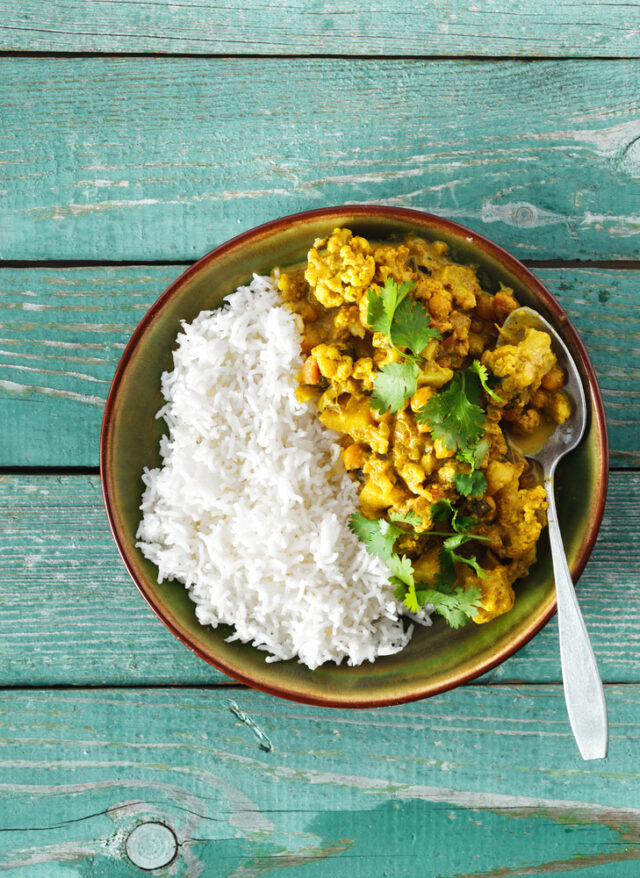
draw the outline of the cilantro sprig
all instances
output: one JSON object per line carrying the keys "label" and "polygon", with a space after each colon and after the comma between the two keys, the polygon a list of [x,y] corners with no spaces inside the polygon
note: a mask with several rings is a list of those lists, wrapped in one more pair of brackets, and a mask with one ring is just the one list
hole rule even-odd
{"label": "cilantro sprig", "polygon": [[434,607],[434,611],[443,617],[450,627],[456,629],[465,625],[472,619],[478,609],[481,595],[479,588],[464,588],[460,586],[449,593],[444,593],[432,588],[422,589],[417,592],[417,600],[420,605],[430,604]]}
{"label": "cilantro sprig", "polygon": [[[465,558],[454,551],[470,539],[485,539],[468,533],[476,523],[474,518],[462,516],[450,501],[444,500],[432,506],[432,517],[433,521],[449,519],[454,534],[432,531],[428,533],[445,537],[440,554],[441,568],[432,587],[425,583],[415,582],[415,573],[410,559],[395,552],[395,541],[407,532],[395,524],[384,519],[369,520],[360,513],[354,513],[350,518],[348,524],[353,533],[361,539],[369,552],[385,561],[391,573],[390,580],[396,587],[395,594],[409,612],[417,614],[422,606],[431,604],[435,612],[443,616],[451,627],[458,628],[472,619],[480,605],[481,593],[478,588],[455,587],[455,562],[462,562],[472,567],[480,577],[486,576],[475,557]],[[394,516],[397,521],[412,525],[421,523],[420,517],[410,513],[405,516]]]}
{"label": "cilantro sprig", "polygon": [[434,504],[431,509],[432,521],[449,521],[453,534],[431,531],[431,533],[438,534],[446,537],[439,554],[440,568],[434,583],[437,589],[445,593],[451,593],[456,581],[455,563],[463,563],[471,567],[480,578],[484,578],[488,575],[479,565],[475,556],[466,557],[458,554],[456,550],[470,540],[489,542],[488,538],[470,532],[477,523],[474,517],[468,516],[461,516],[450,500],[443,499]]}
{"label": "cilantro sprig", "polygon": [[489,377],[487,368],[477,360],[474,360],[470,368],[471,371],[475,371],[479,378],[481,385],[485,392],[499,404],[503,404],[504,400],[494,392],[494,391],[489,385]]}
{"label": "cilantro sprig", "polygon": [[428,425],[434,438],[439,440],[449,449],[455,452],[458,460],[469,465],[469,473],[457,473],[452,477],[459,494],[468,497],[480,497],[487,489],[486,478],[479,468],[489,449],[487,440],[481,438],[486,425],[486,414],[480,403],[482,391],[501,404],[503,400],[490,388],[487,369],[477,359],[468,369],[456,373],[445,389],[429,399],[416,414],[417,423]]}
{"label": "cilantro sprig", "polygon": [[431,325],[429,313],[422,303],[408,298],[415,284],[404,282],[399,285],[389,276],[378,294],[373,288],[367,292],[368,311],[367,322],[373,331],[384,333],[392,348],[403,358],[402,362],[385,364],[375,376],[371,407],[382,413],[399,411],[404,406],[404,401],[416,392],[421,354],[431,339],[441,337],[440,331]]}
{"label": "cilantro sprig", "polygon": [[446,388],[433,396],[416,412],[416,419],[419,424],[427,424],[434,438],[440,441],[450,450],[468,452],[479,440],[484,428],[486,417],[485,412],[479,404],[480,392],[480,384],[476,373],[467,370],[455,373]]}

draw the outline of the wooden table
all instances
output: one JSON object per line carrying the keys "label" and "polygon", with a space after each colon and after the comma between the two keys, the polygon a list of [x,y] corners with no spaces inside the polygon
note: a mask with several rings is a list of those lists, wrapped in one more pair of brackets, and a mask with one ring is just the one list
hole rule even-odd
{"label": "wooden table", "polygon": [[[581,4],[545,0],[424,3],[300,2],[187,3],[93,0],[0,0],[0,669],[0,872],[32,878],[135,875],[146,869],[165,876],[323,876],[545,876],[575,870],[587,878],[640,875],[640,576],[639,572],[640,422],[640,8],[637,2]],[[530,265],[572,315],[596,367],[608,414],[612,466],[609,498],[599,541],[578,589],[606,688],[612,728],[609,759],[582,763],[570,732],[562,695],[555,620],[518,654],[473,685],[409,706],[354,713],[298,706],[239,687],[190,653],[150,614],[123,568],[107,528],[98,479],[98,438],[104,400],[123,345],[147,307],[186,264],[239,231],[298,209],[350,202],[380,202],[432,210],[484,232]]]}

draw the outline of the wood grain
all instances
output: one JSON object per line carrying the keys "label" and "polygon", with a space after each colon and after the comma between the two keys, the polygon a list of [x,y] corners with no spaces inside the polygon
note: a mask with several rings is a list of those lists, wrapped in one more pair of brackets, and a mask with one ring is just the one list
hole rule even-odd
{"label": "wood grain", "polygon": [[21,0],[20,5],[8,0],[0,0],[0,49],[15,51],[98,52],[287,55],[308,54],[430,56],[455,55],[488,56],[640,56],[640,11],[637,5],[606,2],[579,4],[549,0],[515,5],[505,0],[489,0],[473,5],[457,0],[419,6],[404,0],[381,3],[368,0],[355,4],[339,0],[305,3],[300,0],[275,3],[264,0],[244,0],[241,10],[233,1],[172,4],[171,0],[114,2],[110,0]]}
{"label": "wood grain", "polygon": [[191,260],[224,240],[263,221],[307,208],[351,202],[380,202],[435,211],[487,234],[524,259],[636,259],[640,237],[640,61],[509,62],[297,59],[106,58],[0,58],[0,158],[3,182],[0,192],[0,258],[10,260]]}
{"label": "wood grain", "polygon": [[[96,466],[98,461],[98,443],[103,407],[113,373],[126,342],[145,311],[185,266],[174,266],[0,269],[0,423],[0,466]],[[539,269],[537,274],[563,304],[579,329],[595,366],[607,409],[613,464],[639,465],[640,455],[637,438],[640,427],[640,313],[637,306],[640,295],[640,270],[573,269]]]}
{"label": "wood grain", "polygon": [[294,705],[244,690],[232,694],[238,705],[274,741],[271,753],[262,752],[250,730],[237,719],[225,693],[184,690],[73,692],[8,692],[0,704],[0,806],[4,830],[0,835],[0,869],[21,876],[127,876],[134,872],[125,852],[132,831],[155,824],[174,832],[179,847],[176,861],[153,874],[164,876],[262,876],[345,878],[422,876],[496,878],[567,873],[594,878],[635,878],[640,861],[640,803],[637,790],[637,751],[640,740],[640,687],[606,687],[612,728],[609,760],[582,763],[571,735],[560,687],[469,687],[414,705],[353,714]]}
{"label": "wood grain", "polygon": [[[182,646],[151,613],[136,590],[118,556],[103,510],[98,478],[91,476],[2,476],[0,484],[0,685],[83,685],[212,684],[227,679]],[[640,550],[636,536],[640,527],[640,472],[613,473],[607,507],[598,543],[577,589],[603,678],[611,682],[633,682],[640,679]],[[484,683],[522,680],[530,683],[560,680],[557,623],[553,620],[515,656],[483,678]]]}

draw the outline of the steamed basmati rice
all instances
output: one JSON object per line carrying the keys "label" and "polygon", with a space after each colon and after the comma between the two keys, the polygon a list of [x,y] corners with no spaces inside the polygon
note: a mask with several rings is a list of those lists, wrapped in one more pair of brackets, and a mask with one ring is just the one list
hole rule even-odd
{"label": "steamed basmati rice", "polygon": [[404,631],[385,564],[370,555],[346,525],[349,514],[358,508],[357,488],[341,466],[335,434],[325,428],[310,407],[295,399],[295,374],[301,367],[299,318],[284,307],[270,278],[255,276],[252,283],[230,295],[224,308],[202,313],[178,335],[173,370],[162,375],[162,392],[166,403],[158,413],[168,424],[168,435],[160,440],[161,468],[144,471],[143,516],[137,533],[139,549],[158,567],[158,580],[178,580],[187,587],[202,625],[232,624],[236,629],[229,639],[250,642],[268,653],[267,661],[294,658],[313,668],[327,661],[356,665],[403,649],[412,634]]}

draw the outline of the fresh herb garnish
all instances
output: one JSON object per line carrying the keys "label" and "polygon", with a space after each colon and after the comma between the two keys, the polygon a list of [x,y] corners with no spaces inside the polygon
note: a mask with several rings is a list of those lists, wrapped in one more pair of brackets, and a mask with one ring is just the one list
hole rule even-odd
{"label": "fresh herb garnish", "polygon": [[405,399],[413,395],[417,390],[417,379],[419,371],[418,363],[411,360],[400,363],[391,363],[382,367],[375,377],[374,390],[370,404],[373,409],[383,413],[389,411],[394,412],[398,411],[403,407]]}
{"label": "fresh herb garnish", "polygon": [[375,377],[371,407],[382,413],[399,411],[404,406],[404,401],[416,392],[419,365],[422,361],[420,355],[431,339],[441,337],[440,331],[431,325],[429,313],[422,303],[406,298],[415,285],[404,281],[399,287],[393,279],[388,277],[379,294],[371,289],[367,292],[368,309],[367,322],[373,331],[384,333],[391,346],[405,361],[400,363],[390,363],[382,367]]}
{"label": "fresh herb garnish", "polygon": [[[408,532],[383,519],[370,520],[360,513],[353,513],[348,522],[349,528],[364,542],[369,553],[384,560],[391,573],[390,580],[396,587],[394,593],[397,599],[401,601],[409,612],[417,614],[426,603],[432,604],[435,612],[443,616],[452,627],[457,628],[469,621],[479,607],[481,592],[476,588],[453,587],[455,583],[455,562],[459,561],[472,566],[479,576],[486,576],[474,557],[464,558],[454,551],[470,539],[487,539],[470,535],[467,531],[477,523],[474,518],[461,516],[449,500],[443,500],[431,507],[433,521],[451,518],[452,534],[433,531],[428,532],[445,537],[440,554],[441,569],[432,588],[425,583],[415,582],[414,570],[409,557],[398,555],[394,549],[396,540]],[[396,520],[411,524],[420,517],[410,513],[405,516],[396,516]]]}
{"label": "fresh herb garnish", "polygon": [[447,520],[451,516],[450,525],[455,533],[447,534],[441,532],[429,531],[432,533],[446,537],[439,554],[440,571],[436,576],[435,583],[436,589],[450,594],[456,581],[455,562],[463,563],[471,567],[480,578],[485,578],[487,574],[479,565],[475,556],[467,557],[460,555],[455,551],[467,542],[473,540],[488,542],[489,538],[477,535],[470,532],[477,523],[476,519],[470,516],[461,516],[450,500],[442,499],[432,506],[431,511],[433,521]]}
{"label": "fresh herb garnish", "polygon": [[472,470],[468,473],[455,473],[453,476],[453,482],[458,493],[466,497],[470,497],[475,498],[480,497],[487,491],[487,483],[486,478],[482,472],[477,470]]}
{"label": "fresh herb garnish", "polygon": [[402,522],[410,525],[413,527],[417,527],[421,525],[423,521],[422,516],[415,512],[410,510],[409,512],[403,513],[391,512],[390,517],[393,522]]}
{"label": "fresh herb garnish", "polygon": [[403,535],[405,531],[382,518],[372,520],[357,512],[351,515],[348,522],[348,527],[364,544],[369,553],[387,562],[394,554],[394,545],[399,536]]}
{"label": "fresh herb garnish", "polygon": [[498,403],[501,404],[504,402],[502,398],[495,393],[488,383],[489,379],[488,371],[485,366],[481,364],[478,360],[474,360],[470,369],[476,372],[480,380],[482,387],[486,393]]}
{"label": "fresh herb garnish", "polygon": [[434,608],[434,612],[442,615],[449,626],[455,629],[466,625],[480,607],[481,594],[480,590],[474,587],[465,589],[460,586],[448,595],[435,589],[422,589],[417,592],[417,601],[420,605],[431,604]]}
{"label": "fresh herb garnish", "polygon": [[431,325],[429,313],[422,303],[412,299],[404,299],[396,311],[392,323],[390,340],[394,346],[408,348],[418,358],[432,339],[441,337],[440,331],[435,327]]}
{"label": "fresh herb garnish", "polygon": [[477,374],[467,371],[456,372],[446,388],[429,399],[426,403],[416,414],[416,419],[419,424],[427,424],[434,438],[441,441],[451,451],[468,451],[479,439],[485,426],[485,411],[478,405],[480,384]]}
{"label": "fresh herb garnish", "polygon": [[416,414],[417,423],[428,425],[435,439],[439,440],[449,449],[456,452],[457,459],[470,465],[469,473],[457,473],[452,477],[458,493],[467,497],[479,497],[487,491],[486,477],[478,469],[487,453],[489,446],[486,440],[480,439],[486,425],[486,413],[479,404],[481,388],[491,396],[502,402],[488,385],[488,372],[477,359],[467,370],[456,373],[446,389],[432,397]]}

